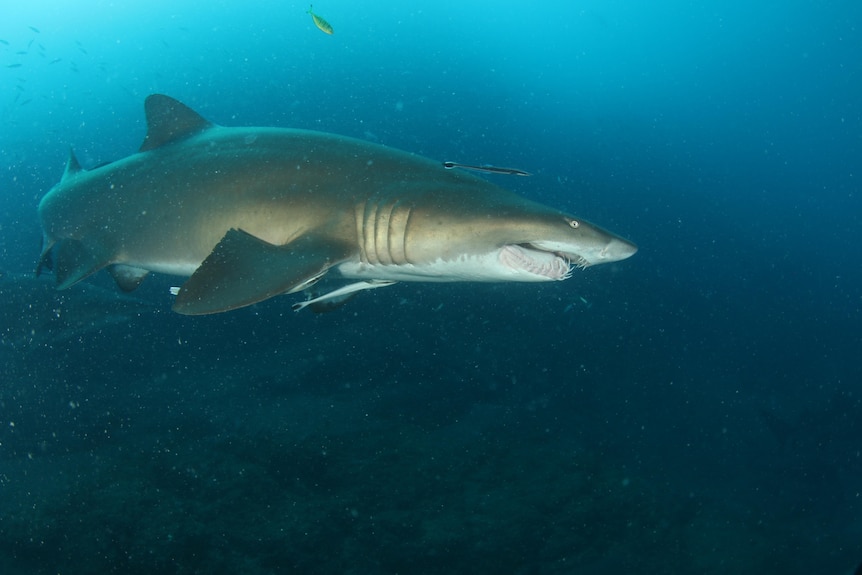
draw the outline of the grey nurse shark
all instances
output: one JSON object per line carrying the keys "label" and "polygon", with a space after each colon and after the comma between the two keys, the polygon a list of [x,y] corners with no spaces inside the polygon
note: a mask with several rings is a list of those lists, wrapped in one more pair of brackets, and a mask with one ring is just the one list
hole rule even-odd
{"label": "grey nurse shark", "polygon": [[[240,308],[277,295],[305,290],[330,271],[354,282],[297,305],[336,303],[359,291],[403,281],[545,282],[570,278],[574,268],[622,260],[634,254],[637,248],[631,243],[579,218],[528,200],[465,171],[461,164],[444,163],[376,144],[337,135],[303,130],[258,127],[232,128],[213,124],[180,102],[159,94],[146,98],[147,135],[138,153],[91,170],[83,170],[72,152],[61,181],[48,192],[38,207],[43,230],[43,248],[37,272],[53,268],[58,289],[68,288],[106,266],[122,290],[132,291],[150,271],[191,277],[177,289],[173,309],[182,314],[210,314]],[[487,168],[491,171],[524,174],[517,170]]]}

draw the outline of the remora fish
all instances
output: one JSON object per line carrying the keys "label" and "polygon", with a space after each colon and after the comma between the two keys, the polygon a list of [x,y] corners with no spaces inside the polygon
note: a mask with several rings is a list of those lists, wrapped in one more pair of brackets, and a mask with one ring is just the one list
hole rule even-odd
{"label": "remora fish", "polygon": [[633,244],[580,219],[520,197],[471,174],[444,168],[439,162],[383,146],[341,136],[305,130],[270,128],[231,128],[214,125],[178,101],[163,95],[150,95],[146,100],[147,134],[138,153],[91,170],[83,170],[72,152],[62,179],[40,202],[39,213],[43,230],[43,248],[37,271],[53,268],[58,289],[66,289],[106,266],[122,289],[132,291],[150,271],[191,277],[176,293],[173,309],[182,314],[207,314],[235,309],[281,294],[302,291],[331,270],[356,282],[332,297],[397,281],[505,281],[536,282],[568,279],[574,268],[621,260],[637,252]]}
{"label": "remora fish", "polygon": [[444,161],[442,165],[448,169],[454,169],[458,168],[471,170],[481,172],[506,175],[529,176],[532,174],[519,169],[486,165],[478,166],[465,164],[449,161]]}

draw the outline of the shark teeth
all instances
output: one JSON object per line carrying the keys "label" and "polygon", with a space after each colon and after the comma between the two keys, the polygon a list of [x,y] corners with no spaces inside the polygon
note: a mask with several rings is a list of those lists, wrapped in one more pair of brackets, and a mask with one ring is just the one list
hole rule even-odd
{"label": "shark teeth", "polygon": [[573,271],[573,266],[569,260],[554,253],[527,248],[519,245],[508,245],[501,248],[499,256],[501,263],[513,269],[521,270],[539,276],[558,281],[568,279]]}
{"label": "shark teeth", "polygon": [[574,268],[581,269],[585,269],[590,266],[589,261],[585,258],[581,256],[577,256],[576,260],[570,260],[570,265],[574,270]]}

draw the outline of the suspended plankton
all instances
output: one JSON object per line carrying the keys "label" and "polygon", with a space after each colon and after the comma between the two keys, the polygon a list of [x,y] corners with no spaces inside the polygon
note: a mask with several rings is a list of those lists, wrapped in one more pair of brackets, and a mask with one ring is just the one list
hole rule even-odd
{"label": "suspended plankton", "polygon": [[314,23],[321,31],[332,36],[333,32],[333,28],[325,19],[312,12],[313,5],[310,5],[310,9],[306,12],[311,15]]}

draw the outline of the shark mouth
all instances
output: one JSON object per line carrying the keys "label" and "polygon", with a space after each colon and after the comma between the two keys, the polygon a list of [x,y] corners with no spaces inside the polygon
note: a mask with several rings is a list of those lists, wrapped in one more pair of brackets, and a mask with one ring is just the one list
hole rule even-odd
{"label": "shark mouth", "polygon": [[575,261],[567,255],[538,249],[525,245],[505,245],[499,252],[499,262],[512,269],[525,272],[551,280],[561,281],[570,278],[575,268],[584,268],[587,264],[585,259],[579,256]]}

